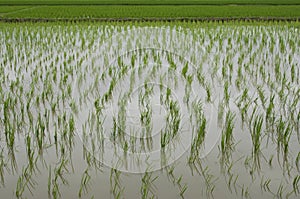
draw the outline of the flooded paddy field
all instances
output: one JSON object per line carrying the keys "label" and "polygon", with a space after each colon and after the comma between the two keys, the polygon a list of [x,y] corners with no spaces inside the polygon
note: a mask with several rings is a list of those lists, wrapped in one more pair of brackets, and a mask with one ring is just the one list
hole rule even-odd
{"label": "flooded paddy field", "polygon": [[0,24],[0,161],[0,195],[4,198],[288,198],[298,198],[300,193],[300,48],[300,23],[246,23],[237,25],[233,23],[127,23],[38,23]]}

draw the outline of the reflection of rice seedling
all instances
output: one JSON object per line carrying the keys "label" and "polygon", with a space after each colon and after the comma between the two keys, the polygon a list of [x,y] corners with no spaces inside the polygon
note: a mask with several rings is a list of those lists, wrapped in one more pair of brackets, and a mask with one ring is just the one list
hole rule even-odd
{"label": "reflection of rice seedling", "polygon": [[300,109],[299,112],[298,111],[296,122],[297,120],[296,125],[298,139],[299,144],[300,142]]}
{"label": "reflection of rice seedling", "polygon": [[53,180],[52,194],[53,198],[57,198],[61,197],[61,193],[59,187],[60,186],[57,181],[58,180]]}
{"label": "reflection of rice seedling", "polygon": [[293,190],[295,194],[296,195],[300,194],[299,188],[300,176],[298,175],[294,178],[293,183]]}
{"label": "reflection of rice seedling", "polygon": [[181,73],[184,78],[186,78],[186,76],[188,69],[188,63],[186,63],[182,69]]}
{"label": "reflection of rice seedling", "polygon": [[81,183],[78,195],[81,199],[82,195],[83,192],[86,193],[88,192],[88,188],[91,177],[88,172],[88,169],[86,169],[83,174],[81,179]]}
{"label": "reflection of rice seedling", "polygon": [[123,193],[124,189],[121,184],[120,177],[121,172],[117,170],[112,168],[111,171],[110,176],[110,180],[111,192],[113,195],[113,197],[118,199],[121,198],[121,194]]}
{"label": "reflection of rice seedling", "polygon": [[152,112],[151,108],[149,104],[147,104],[146,107],[140,107],[140,109],[142,109],[140,113],[140,121],[142,125],[142,126],[147,127],[150,125],[152,116]]}
{"label": "reflection of rice seedling", "polygon": [[274,156],[275,155],[271,155],[271,156],[268,162],[269,166],[272,167],[272,163]]}
{"label": "reflection of rice seedling", "polygon": [[1,183],[3,187],[4,185],[4,172],[5,162],[4,161],[3,148],[0,153],[0,185]]}
{"label": "reflection of rice seedling", "polygon": [[282,181],[278,187],[276,195],[277,198],[283,198],[284,187],[282,183]]}
{"label": "reflection of rice seedling", "polygon": [[51,185],[52,181],[51,168],[51,164],[48,169],[49,170],[48,177],[48,183],[47,187],[48,193],[48,197],[51,198]]}
{"label": "reflection of rice seedling", "polygon": [[31,139],[30,135],[27,135],[26,140],[25,139],[26,145],[27,157],[29,162],[29,166],[31,169],[32,171],[34,168],[35,163],[34,160],[34,150],[31,149]]}
{"label": "reflection of rice seedling", "polygon": [[260,185],[262,190],[266,192],[266,191],[271,192],[270,187],[271,179],[269,178],[265,180],[264,179],[264,175],[261,180],[261,181]]}
{"label": "reflection of rice seedling", "polygon": [[229,172],[229,177],[227,185],[230,192],[232,192],[232,186],[237,194],[236,186],[239,175],[237,174],[234,178],[234,174],[230,174]]}
{"label": "reflection of rice seedling", "polygon": [[180,195],[183,199],[184,198],[184,194],[187,189],[188,188],[186,184],[180,189]]}
{"label": "reflection of rice seedling", "polygon": [[252,198],[250,196],[249,189],[247,186],[246,189],[243,183],[241,194],[241,197],[244,198]]}
{"label": "reflection of rice seedling", "polygon": [[298,152],[298,154],[296,158],[295,163],[297,170],[300,171],[299,162],[300,164],[300,152]]}
{"label": "reflection of rice seedling", "polygon": [[32,172],[31,172],[29,167],[25,167],[27,168],[23,168],[22,173],[22,175],[18,177],[17,185],[15,193],[17,198],[22,198],[22,196],[25,190],[26,187],[33,197],[33,195],[32,188],[33,190],[36,185],[36,183],[32,178]]}
{"label": "reflection of rice seedling", "polygon": [[155,196],[155,188],[156,188],[154,184],[154,182],[158,177],[159,176],[153,177],[152,178],[152,173],[146,172],[145,173],[142,179],[142,185],[140,189],[142,197],[142,199],[154,198]]}

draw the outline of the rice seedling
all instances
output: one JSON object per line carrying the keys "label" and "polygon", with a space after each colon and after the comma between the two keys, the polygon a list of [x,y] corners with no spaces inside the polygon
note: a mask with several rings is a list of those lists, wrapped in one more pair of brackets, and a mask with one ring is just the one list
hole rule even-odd
{"label": "rice seedling", "polygon": [[280,118],[277,122],[276,128],[277,134],[277,149],[278,159],[279,161],[279,155],[281,150],[283,154],[283,163],[285,166],[288,162],[289,146],[290,138],[292,133],[292,129],[290,123],[286,124],[283,120],[281,116]]}
{"label": "rice seedling", "polygon": [[166,119],[166,126],[163,132],[161,132],[161,147],[163,148],[167,146],[170,142],[178,133],[180,129],[180,125],[181,119],[179,106],[177,101],[175,101],[171,100],[168,105],[168,113]]}
{"label": "rice seedling", "polygon": [[205,131],[206,125],[206,119],[202,112],[202,104],[200,100],[193,102],[192,107],[193,105],[194,116],[195,114],[196,123],[199,125],[195,127],[194,136],[192,136],[192,143],[190,151],[189,161],[189,164],[194,164],[195,162],[199,157],[200,153],[200,149],[202,145],[205,138],[206,130]]}
{"label": "rice seedling", "polygon": [[276,195],[276,197],[281,198],[283,198],[284,187],[282,183],[282,181],[278,187]]}
{"label": "rice seedling", "polygon": [[210,172],[208,167],[205,167],[204,169],[201,167],[200,166],[201,173],[203,176],[205,181],[206,187],[206,196],[210,198],[211,197],[213,197],[213,193],[215,189],[216,186],[214,184],[217,180],[218,179],[213,176],[213,175],[208,172]]}
{"label": "rice seedling", "polygon": [[231,153],[234,149],[234,136],[233,138],[234,120],[235,116],[232,112],[228,111],[226,115],[226,117],[224,127],[222,131],[221,140],[221,145],[220,147],[222,156],[221,161],[222,162],[226,164],[230,162],[228,162],[230,159]]}
{"label": "rice seedling", "polygon": [[187,188],[188,188],[186,182],[183,186],[182,183],[183,176],[182,175],[177,178],[174,173],[174,170],[176,165],[174,165],[166,167],[167,175],[170,182],[171,182],[178,187],[179,191],[180,191],[179,194],[183,199],[184,197],[184,193],[186,192]]}
{"label": "rice seedling", "polygon": [[47,188],[48,192],[48,197],[51,198],[51,188],[52,180],[52,176],[51,171],[52,173],[51,168],[51,164],[49,167],[48,182]]}
{"label": "rice seedling", "polygon": [[35,166],[36,168],[37,158],[35,159],[34,155],[34,151],[31,146],[31,139],[30,135],[27,135],[26,140],[26,145],[27,157],[29,164],[29,169],[30,167],[31,171],[34,171]]}
{"label": "rice seedling", "polygon": [[272,167],[272,163],[274,156],[275,155],[271,155],[271,156],[268,162],[269,166]]}
{"label": "rice seedling", "polygon": [[[67,165],[69,162],[69,161],[63,158],[62,158],[59,163],[59,164],[54,170],[54,181],[57,186],[58,180],[59,180],[64,184],[62,185],[67,185],[69,184],[67,180],[64,176],[64,174],[69,172],[67,166]],[[54,189],[58,188],[53,185],[53,189]],[[59,193],[59,188],[57,191],[57,193]]]}
{"label": "rice seedling", "polygon": [[234,188],[235,192],[236,194],[237,192],[237,181],[239,176],[238,173],[235,177],[234,174],[229,174],[229,179],[227,185],[230,192],[232,193],[232,187]]}
{"label": "rice seedling", "polygon": [[261,153],[261,146],[262,134],[263,120],[263,116],[261,115],[257,116],[255,116],[255,117],[252,129],[250,130],[252,141],[252,154],[254,161],[255,168],[256,167],[260,169],[260,159],[259,157]]}
{"label": "rice seedling", "polygon": [[227,80],[224,85],[224,89],[223,94],[224,94],[223,99],[224,103],[228,106],[229,105],[230,95],[229,87],[229,83]]}
{"label": "rice seedling", "polygon": [[298,142],[300,143],[300,109],[297,115],[296,129],[297,129]]}

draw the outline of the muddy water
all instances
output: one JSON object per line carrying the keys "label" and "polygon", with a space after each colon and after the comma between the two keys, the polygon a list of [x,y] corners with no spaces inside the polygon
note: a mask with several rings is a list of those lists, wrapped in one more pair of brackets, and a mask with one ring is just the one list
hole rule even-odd
{"label": "muddy water", "polygon": [[[1,183],[0,194],[6,198],[22,197],[27,198],[76,198],[80,195],[84,198],[138,198],[144,196],[158,198],[265,198],[282,197],[297,198],[299,185],[292,182],[300,175],[296,165],[299,152],[299,110],[300,41],[297,25],[237,25],[180,24],[141,26],[107,24],[79,25],[62,24],[52,25],[35,24],[4,27],[1,32],[1,101],[0,117],[2,160],[1,169],[4,179]],[[258,155],[253,154],[251,131],[253,127],[252,112],[254,116],[262,116],[263,122]],[[226,115],[230,111],[234,116],[232,137],[222,154],[221,140],[226,124]],[[204,117],[206,121],[204,141],[196,149],[190,150]],[[268,107],[272,107],[271,111],[272,125],[268,127],[266,116]],[[161,148],[163,135],[171,137],[165,148]],[[244,120],[240,111],[248,104]],[[149,113],[147,120],[141,120],[142,113]],[[189,163],[189,158],[196,153],[196,161]],[[179,117],[179,129],[173,126]],[[11,143],[9,135],[16,139]],[[28,155],[29,147],[33,155]],[[283,154],[284,147],[289,151]],[[30,159],[35,161],[31,167]],[[243,98],[244,90],[248,94]],[[270,106],[272,97],[274,106]],[[194,108],[198,101],[200,106]]]}

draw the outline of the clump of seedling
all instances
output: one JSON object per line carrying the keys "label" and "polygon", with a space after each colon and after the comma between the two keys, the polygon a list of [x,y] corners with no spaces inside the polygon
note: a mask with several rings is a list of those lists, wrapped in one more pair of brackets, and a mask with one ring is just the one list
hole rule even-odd
{"label": "clump of seedling", "polygon": [[189,160],[189,164],[194,164],[197,159],[198,159],[200,154],[200,150],[203,144],[205,138],[206,130],[206,119],[203,113],[202,112],[202,104],[200,100],[193,102],[192,107],[193,105],[193,111],[195,119],[197,126],[194,127],[194,131],[193,133],[195,134],[192,139],[192,143],[190,153]]}
{"label": "clump of seedling", "polygon": [[168,105],[168,113],[166,119],[166,126],[163,132],[161,132],[161,147],[163,148],[167,146],[170,142],[178,133],[180,129],[180,125],[181,119],[179,106],[177,101],[175,101],[171,100]]}
{"label": "clump of seedling", "polygon": [[262,133],[263,122],[263,118],[260,114],[259,116],[256,116],[252,125],[252,127],[250,131],[252,140],[252,154],[254,161],[254,165],[259,168],[260,168],[260,157],[259,159],[261,152],[261,141],[263,136]]}
{"label": "clump of seedling", "polygon": [[278,161],[280,152],[281,151],[283,155],[283,164],[287,166],[288,162],[289,148],[289,144],[292,133],[292,129],[290,124],[285,122],[284,121],[282,118],[281,116],[280,118],[277,122],[276,128],[277,134],[277,147]]}
{"label": "clump of seedling", "polygon": [[234,149],[234,139],[233,134],[234,124],[234,120],[235,116],[232,112],[228,111],[226,115],[225,123],[222,131],[221,140],[221,146],[220,146],[222,158],[221,156],[221,162],[227,164],[228,164],[230,159],[231,159],[231,154]]}

